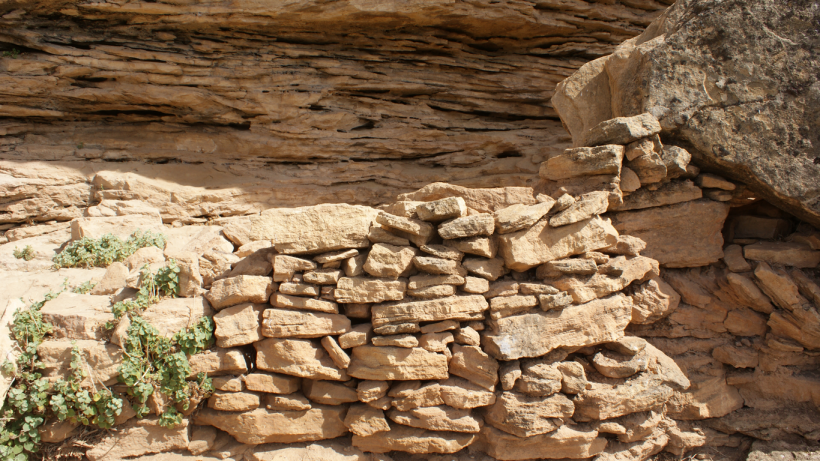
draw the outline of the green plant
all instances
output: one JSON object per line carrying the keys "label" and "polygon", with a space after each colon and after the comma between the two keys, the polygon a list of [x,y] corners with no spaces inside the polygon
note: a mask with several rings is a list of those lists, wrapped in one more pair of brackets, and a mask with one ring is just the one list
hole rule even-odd
{"label": "green plant", "polygon": [[15,59],[19,57],[20,53],[20,51],[16,49],[13,48],[13,49],[9,51],[5,51],[2,53],[2,57]]}
{"label": "green plant", "polygon": [[[167,296],[176,297],[179,293],[179,279],[178,274],[181,270],[177,265],[175,260],[170,259],[165,267],[159,268],[155,274],[151,272],[149,264],[144,265],[140,271],[140,287],[138,292],[136,298],[123,300],[116,303],[112,306],[112,312],[117,320],[127,313],[139,313],[158,300],[163,296]],[[113,325],[108,325],[109,329],[113,328]]]}
{"label": "green plant", "polygon": [[63,251],[54,257],[53,261],[57,267],[105,267],[114,262],[122,261],[141,248],[153,246],[163,249],[165,245],[165,237],[161,234],[157,234],[150,231],[142,232],[137,230],[124,242],[118,237],[108,233],[97,239],[84,237],[67,245]]}
{"label": "green plant", "polygon": [[23,259],[27,261],[33,260],[35,256],[35,252],[31,245],[27,245],[20,251],[16,246],[13,251],[13,256],[18,259]]}
{"label": "green plant", "polygon": [[92,283],[91,281],[87,281],[73,288],[72,291],[73,293],[82,294],[86,294],[92,290],[96,285],[96,283]]}
{"label": "green plant", "polygon": [[84,144],[85,143],[81,142],[79,143],[78,143],[76,147],[78,148],[76,149],[82,149],[84,148]]}

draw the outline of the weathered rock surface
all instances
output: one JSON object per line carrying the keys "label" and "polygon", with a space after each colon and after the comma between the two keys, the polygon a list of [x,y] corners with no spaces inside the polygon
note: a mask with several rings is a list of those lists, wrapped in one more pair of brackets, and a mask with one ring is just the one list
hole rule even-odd
{"label": "weathered rock surface", "polygon": [[524,438],[519,437],[496,429],[486,425],[482,430],[478,445],[482,448],[491,456],[499,460],[512,461],[532,459],[561,459],[565,458],[578,459],[592,457],[602,452],[607,444],[607,439],[598,436],[598,431],[593,430],[573,429],[567,426],[563,426],[550,433]]}
{"label": "weathered rock surface", "polygon": [[365,437],[354,435],[352,440],[353,446],[368,452],[379,453],[385,453],[391,451],[399,451],[422,454],[437,453],[454,453],[469,445],[475,440],[476,436],[468,433],[429,431],[423,429],[393,424],[388,431],[381,432]]}
{"label": "weathered rock surface", "polygon": [[271,411],[261,408],[248,412],[226,412],[204,409],[197,414],[194,419],[196,424],[211,425],[228,433],[241,443],[253,444],[272,443],[288,443],[328,439],[340,436],[347,432],[343,419],[345,407],[337,406],[314,405],[311,409],[302,411]]}
{"label": "weathered rock surface", "polygon": [[447,359],[444,355],[427,351],[421,348],[360,346],[353,348],[350,365],[346,372],[355,378],[371,380],[405,380],[428,379],[446,379],[448,375]]}
{"label": "weathered rock surface", "polygon": [[284,374],[314,379],[338,380],[342,381],[347,380],[347,375],[344,370],[338,369],[322,347],[315,341],[304,339],[287,339],[269,338],[253,344],[257,352],[257,367],[262,370],[272,371]]}
{"label": "weathered rock surface", "polygon": [[342,249],[367,247],[371,244],[367,238],[371,222],[375,219],[376,211],[371,208],[341,204],[336,205],[320,205],[289,209],[282,208],[266,210],[258,217],[252,218],[250,236],[252,240],[269,240],[278,252],[286,254],[318,253]]}

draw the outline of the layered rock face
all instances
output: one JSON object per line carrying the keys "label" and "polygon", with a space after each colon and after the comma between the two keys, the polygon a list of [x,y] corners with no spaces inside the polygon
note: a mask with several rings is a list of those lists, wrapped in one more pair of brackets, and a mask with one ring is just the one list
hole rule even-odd
{"label": "layered rock face", "polygon": [[633,116],[648,112],[657,117],[664,129],[664,140],[687,146],[700,165],[747,184],[756,193],[816,226],[820,225],[820,202],[817,179],[820,175],[820,138],[816,129],[819,112],[820,39],[815,30],[820,16],[814,3],[773,0],[755,2],[680,0],[643,34],[622,44],[613,54],[590,63],[560,85],[553,102],[576,145],[590,145],[589,131],[599,123],[614,117]]}
{"label": "layered rock face", "polygon": [[530,185],[539,164],[552,149],[561,150],[568,141],[549,102],[556,84],[589,60],[611,52],[617,44],[640,33],[671,2],[667,0],[610,4],[578,2],[568,5],[537,1],[507,2],[400,1],[387,3],[347,0],[335,2],[234,2],[229,5],[168,2],[1,2],[0,7],[0,75],[0,178],[0,223],[72,219],[102,200],[140,199],[160,209],[166,221],[248,214],[269,208],[342,202],[375,205],[436,180],[474,187]]}

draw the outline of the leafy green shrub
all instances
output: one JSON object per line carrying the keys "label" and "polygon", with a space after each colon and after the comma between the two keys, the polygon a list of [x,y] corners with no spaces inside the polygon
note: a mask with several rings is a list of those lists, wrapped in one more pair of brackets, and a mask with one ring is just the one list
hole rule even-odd
{"label": "leafy green shrub", "polygon": [[30,245],[26,245],[21,251],[16,246],[13,251],[13,256],[18,259],[24,259],[25,261],[29,261],[33,259],[36,255],[34,249]]}
{"label": "leafy green shrub", "polygon": [[118,237],[108,233],[97,239],[84,237],[67,245],[63,251],[54,257],[53,261],[57,267],[105,267],[114,262],[122,261],[141,248],[153,246],[163,249],[165,245],[165,237],[161,234],[157,234],[150,231],[142,232],[137,230],[124,242]]}
{"label": "leafy green shrub", "polygon": [[72,291],[73,293],[82,294],[86,294],[92,290],[96,285],[96,283],[92,283],[91,281],[87,281],[73,288]]}
{"label": "leafy green shrub", "polygon": [[13,48],[12,50],[8,51],[3,51],[2,53],[2,57],[6,58],[16,59],[19,57],[20,53],[19,49]]}

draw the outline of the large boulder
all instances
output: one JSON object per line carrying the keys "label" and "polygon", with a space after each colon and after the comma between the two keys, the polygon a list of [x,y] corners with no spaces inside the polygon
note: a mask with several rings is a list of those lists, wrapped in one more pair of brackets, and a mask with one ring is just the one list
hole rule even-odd
{"label": "large boulder", "polygon": [[634,116],[648,112],[660,120],[664,142],[685,144],[697,163],[748,185],[757,194],[816,226],[820,224],[820,200],[816,197],[820,173],[820,133],[811,129],[820,117],[820,37],[815,31],[820,14],[814,1],[763,0],[752,2],[741,0],[680,0],[639,36],[621,44],[612,55],[590,62],[558,86],[552,102],[577,146],[584,145],[597,125],[612,118]]}

